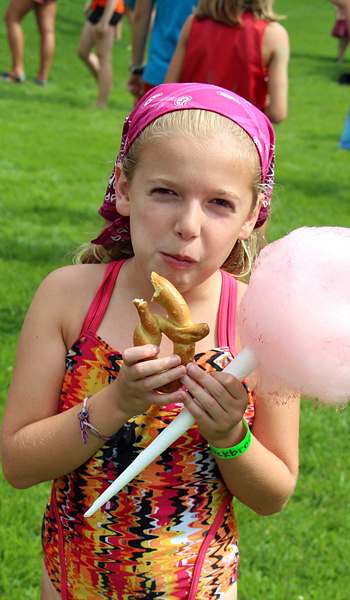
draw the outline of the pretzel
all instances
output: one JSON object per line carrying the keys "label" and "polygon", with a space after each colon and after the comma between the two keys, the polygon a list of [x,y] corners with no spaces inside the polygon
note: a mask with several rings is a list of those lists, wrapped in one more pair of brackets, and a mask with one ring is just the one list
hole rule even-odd
{"label": "pretzel", "polygon": [[[160,315],[155,315],[151,310],[147,302],[141,299],[135,299],[133,302],[139,313],[140,321],[134,331],[133,340],[134,346],[150,343],[160,345],[161,337],[163,332],[173,343],[173,352],[181,357],[181,364],[186,365],[193,360],[195,353],[195,343],[209,334],[209,327],[206,323],[194,324],[188,307],[183,297],[169,281],[152,271],[151,280],[155,291],[151,300],[164,308],[167,313],[167,317]],[[182,386],[181,381],[177,380],[161,387],[158,391],[169,393],[178,389]]]}
{"label": "pretzel", "polygon": [[139,314],[140,321],[134,330],[133,339],[134,346],[138,346],[146,344],[151,344],[160,345],[162,334],[156,317],[150,308],[147,302],[141,299],[134,299],[133,302],[136,307]]}

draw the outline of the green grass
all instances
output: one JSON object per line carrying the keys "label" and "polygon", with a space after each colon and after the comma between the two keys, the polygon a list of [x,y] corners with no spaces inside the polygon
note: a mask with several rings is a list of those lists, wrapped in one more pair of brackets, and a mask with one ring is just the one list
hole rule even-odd
{"label": "green grass", "polygon": [[[38,35],[32,14],[25,18],[27,83],[23,86],[0,83],[0,239],[0,420],[10,380],[17,341],[24,316],[35,291],[43,277],[54,268],[70,262],[73,249],[94,234],[100,226],[96,214],[118,149],[123,120],[132,107],[131,98],[124,87],[130,58],[130,35],[125,19],[122,41],[116,42],[114,50],[114,84],[108,109],[98,111],[91,109],[97,94],[95,83],[75,54],[83,22],[82,5],[59,0],[58,5],[57,30],[57,48],[47,90],[39,88],[29,81],[37,73]],[[263,518],[236,502],[240,535],[241,556],[239,574],[239,600],[346,600],[350,597],[349,558],[350,552],[349,469],[350,441],[348,408],[341,414],[332,409],[316,411],[310,403],[302,402],[300,446],[300,475],[296,490],[287,508],[281,514]],[[288,119],[276,128],[276,190],[269,232],[270,241],[300,226],[350,226],[349,178],[350,152],[337,148],[350,101],[350,87],[337,84],[339,73],[350,72],[350,63],[338,64],[334,62],[337,50],[336,42],[330,35],[335,12],[331,3],[313,0],[275,1],[276,11],[288,15],[284,23],[290,34],[291,46],[290,81],[290,105]],[[39,599],[40,571],[40,534],[41,518],[50,487],[47,483],[22,492],[12,489],[0,474],[0,600]],[[4,24],[0,21],[1,72],[10,68]]]}

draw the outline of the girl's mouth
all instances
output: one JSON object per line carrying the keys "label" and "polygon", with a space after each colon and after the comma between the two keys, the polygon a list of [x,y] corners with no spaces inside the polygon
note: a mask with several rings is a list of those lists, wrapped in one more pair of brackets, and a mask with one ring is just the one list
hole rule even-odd
{"label": "girl's mouth", "polygon": [[186,256],[174,255],[167,254],[165,253],[161,253],[163,261],[169,266],[172,268],[179,269],[184,269],[190,267],[194,265],[196,261],[190,257]]}

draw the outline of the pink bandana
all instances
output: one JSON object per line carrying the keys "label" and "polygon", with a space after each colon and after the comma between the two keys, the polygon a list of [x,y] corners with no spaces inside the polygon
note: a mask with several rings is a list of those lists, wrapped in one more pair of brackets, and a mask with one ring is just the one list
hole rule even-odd
{"label": "pink bandana", "polygon": [[[162,115],[178,110],[191,109],[199,109],[211,111],[222,115],[232,120],[245,130],[252,139],[257,149],[261,164],[261,182],[267,185],[267,190],[255,227],[260,227],[267,219],[274,179],[274,149],[275,139],[273,127],[267,117],[258,109],[241,97],[234,93],[214,85],[195,83],[171,83],[159,85],[147,92],[124,122],[121,145],[115,164],[122,162],[129,148],[139,134],[153,121]],[[104,218],[112,222],[92,243],[103,245],[130,239],[129,218],[121,216],[116,210],[115,201],[115,173],[113,169],[103,202],[98,212]]]}

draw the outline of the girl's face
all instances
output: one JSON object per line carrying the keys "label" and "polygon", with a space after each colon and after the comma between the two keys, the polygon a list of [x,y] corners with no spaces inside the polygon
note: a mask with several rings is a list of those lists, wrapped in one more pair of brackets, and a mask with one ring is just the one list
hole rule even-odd
{"label": "girl's face", "polygon": [[238,140],[227,133],[209,136],[200,140],[191,138],[181,133],[171,138],[149,141],[131,182],[127,182],[120,165],[116,166],[116,199],[118,213],[130,217],[131,234],[136,263],[148,279],[153,270],[170,280],[181,292],[185,292],[203,283],[211,277],[222,265],[238,239],[246,239],[253,230],[260,209],[262,194],[253,213],[253,162],[250,158],[242,159],[239,154]]}

